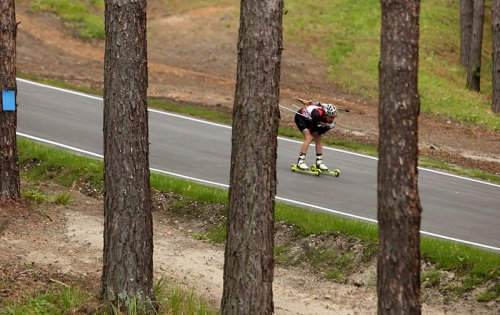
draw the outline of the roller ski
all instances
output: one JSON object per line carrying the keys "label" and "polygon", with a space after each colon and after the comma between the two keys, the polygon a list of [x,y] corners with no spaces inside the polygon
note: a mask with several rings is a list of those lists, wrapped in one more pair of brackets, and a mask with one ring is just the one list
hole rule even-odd
{"label": "roller ski", "polygon": [[321,175],[322,174],[329,175],[337,177],[339,177],[340,173],[340,170],[338,169],[332,170],[334,171],[329,170],[327,166],[324,163],[322,159],[322,157],[318,157],[316,161],[316,164],[311,166],[311,171],[319,171]]}
{"label": "roller ski", "polygon": [[299,168],[297,164],[292,164],[291,166],[291,170],[292,172],[296,172],[303,173],[311,175],[319,176],[321,173],[318,169],[314,170],[307,168],[308,169]]}
{"label": "roller ski", "polygon": [[340,170],[338,169],[336,169],[332,171],[328,169],[324,169],[324,170],[319,169],[316,165],[312,165],[311,168],[311,172],[314,171],[316,171],[320,173],[321,174],[329,175],[337,177],[341,176],[340,175]]}
{"label": "roller ski", "polygon": [[316,169],[316,170],[309,169],[309,168],[305,162],[305,155],[304,157],[300,156],[298,161],[297,164],[292,164],[291,167],[291,171],[294,172],[299,172],[312,175],[318,176],[320,175],[320,171]]}

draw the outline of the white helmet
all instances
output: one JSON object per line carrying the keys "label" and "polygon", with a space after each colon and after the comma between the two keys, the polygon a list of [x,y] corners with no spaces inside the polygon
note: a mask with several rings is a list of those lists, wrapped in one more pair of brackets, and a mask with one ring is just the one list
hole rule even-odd
{"label": "white helmet", "polygon": [[335,117],[337,116],[337,110],[335,105],[331,104],[324,104],[323,107],[327,115]]}

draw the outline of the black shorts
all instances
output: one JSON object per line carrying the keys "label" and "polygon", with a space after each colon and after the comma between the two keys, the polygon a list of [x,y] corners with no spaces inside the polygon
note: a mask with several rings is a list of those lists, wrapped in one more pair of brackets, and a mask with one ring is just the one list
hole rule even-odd
{"label": "black shorts", "polygon": [[313,126],[311,120],[306,119],[305,117],[299,114],[295,114],[295,123],[298,128],[302,133],[304,129],[309,129],[311,133],[317,132],[320,136],[321,135],[325,133],[330,129],[326,126]]}
{"label": "black shorts", "polygon": [[305,129],[311,129],[310,122],[309,120],[297,113],[295,116],[295,123],[298,128],[301,132]]}

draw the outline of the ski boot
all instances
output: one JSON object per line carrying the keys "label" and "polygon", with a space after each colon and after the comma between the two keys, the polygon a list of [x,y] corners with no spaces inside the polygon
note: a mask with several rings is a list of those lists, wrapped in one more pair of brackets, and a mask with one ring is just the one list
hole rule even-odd
{"label": "ski boot", "polygon": [[298,168],[303,171],[305,170],[309,170],[309,168],[305,162],[305,159],[300,157],[298,160],[297,164],[297,168]]}
{"label": "ski boot", "polygon": [[320,171],[318,170],[313,170],[309,169],[309,168],[305,162],[305,157],[300,156],[298,161],[297,164],[292,164],[291,167],[291,171],[294,172],[296,171],[313,175],[318,176],[320,175]]}
{"label": "ski boot", "polygon": [[323,158],[317,158],[316,162],[316,166],[314,166],[322,172],[326,172],[328,171],[328,167],[324,163],[322,159]]}
{"label": "ski boot", "polygon": [[316,164],[311,167],[311,170],[314,171],[318,171],[322,174],[331,175],[337,177],[339,177],[340,173],[340,170],[336,169],[332,171],[330,171],[324,162],[323,163],[322,157],[318,157],[316,161]]}

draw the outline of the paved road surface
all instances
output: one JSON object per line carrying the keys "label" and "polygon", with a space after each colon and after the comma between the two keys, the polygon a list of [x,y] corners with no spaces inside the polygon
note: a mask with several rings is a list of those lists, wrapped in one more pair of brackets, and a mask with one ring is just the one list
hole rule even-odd
{"label": "paved road surface", "polygon": [[[419,188],[423,210],[421,227],[424,234],[435,234],[439,237],[453,239],[500,252],[500,186],[421,169],[419,173]],[[358,217],[375,223],[377,210],[376,193],[376,178],[377,160],[373,158],[328,148],[323,153],[327,165],[341,169],[341,176],[337,178],[325,176],[318,177],[290,172],[289,165],[296,160],[300,143],[280,138],[278,149],[278,200],[302,203],[318,211],[337,212],[344,216]],[[150,110],[150,164],[152,168],[206,181],[219,186],[227,187],[229,176],[231,128],[160,111]],[[103,148],[102,129],[102,99],[38,85],[18,79],[18,133],[40,138],[102,155]],[[312,162],[315,149],[311,147],[308,162]]]}

